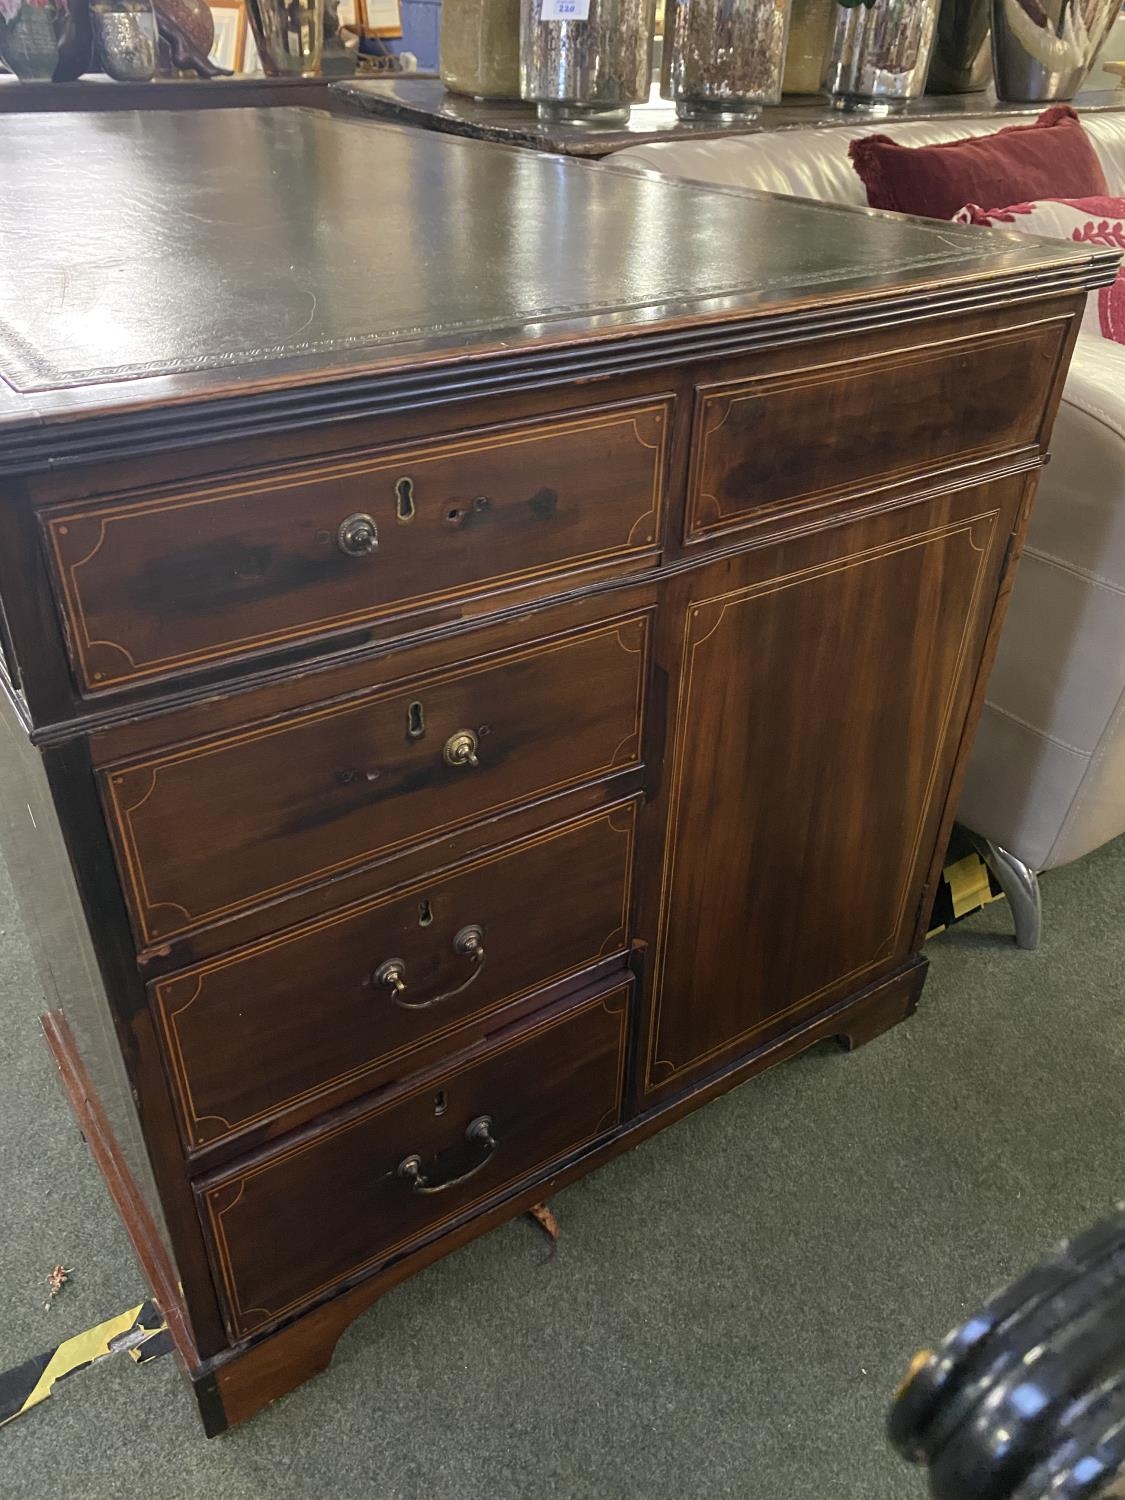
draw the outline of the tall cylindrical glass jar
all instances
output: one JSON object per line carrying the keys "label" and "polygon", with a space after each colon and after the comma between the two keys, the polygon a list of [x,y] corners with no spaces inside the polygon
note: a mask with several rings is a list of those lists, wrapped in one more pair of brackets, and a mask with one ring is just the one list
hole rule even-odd
{"label": "tall cylindrical glass jar", "polygon": [[520,0],[442,0],[440,26],[440,74],[445,87],[457,93],[485,99],[519,99],[519,74]]}
{"label": "tall cylindrical glass jar", "polygon": [[754,117],[764,104],[779,102],[780,98],[791,0],[667,0],[665,15],[661,96],[674,100],[681,119]]}
{"label": "tall cylindrical glass jar", "polygon": [[557,122],[608,122],[627,119],[631,105],[647,100],[650,88],[655,0],[522,0],[520,35],[522,98],[536,103],[541,118]]}
{"label": "tall cylindrical glass jar", "polygon": [[826,84],[836,106],[889,114],[923,92],[934,44],[940,0],[862,0],[840,0]]}
{"label": "tall cylindrical glass jar", "polygon": [[821,91],[835,27],[838,0],[793,0],[782,90],[784,94],[814,94]]}

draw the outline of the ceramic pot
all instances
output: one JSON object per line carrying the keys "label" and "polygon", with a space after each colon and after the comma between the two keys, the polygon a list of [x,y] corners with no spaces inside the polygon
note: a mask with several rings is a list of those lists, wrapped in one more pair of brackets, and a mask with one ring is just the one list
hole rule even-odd
{"label": "ceramic pot", "polygon": [[1120,0],[992,0],[992,51],[997,97],[1007,102],[1046,102],[1072,99],[1089,72],[1120,11]]}
{"label": "ceramic pot", "polygon": [[75,0],[71,5],[65,0],[0,0],[0,59],[18,79],[25,81],[68,81],[78,77],[89,66],[91,49],[90,19],[86,0]]}
{"label": "ceramic pot", "polygon": [[990,22],[991,0],[943,0],[938,20],[936,39],[926,87],[927,92],[939,94],[961,94],[981,91],[986,88],[991,78]]}
{"label": "ceramic pot", "polygon": [[484,99],[519,99],[519,72],[520,0],[442,0],[440,23],[440,75],[446,88],[457,93]]}
{"label": "ceramic pot", "polygon": [[840,0],[827,77],[827,87],[837,107],[884,114],[897,110],[923,92],[934,44],[940,0]]}
{"label": "ceramic pot", "polygon": [[214,20],[209,6],[202,0],[155,0],[154,9],[162,32],[172,32],[183,38],[194,53],[204,58],[208,57],[214,42]]}
{"label": "ceramic pot", "polygon": [[792,0],[789,32],[782,86],[784,94],[814,94],[820,91],[824,82],[827,60],[834,33],[838,0]]}

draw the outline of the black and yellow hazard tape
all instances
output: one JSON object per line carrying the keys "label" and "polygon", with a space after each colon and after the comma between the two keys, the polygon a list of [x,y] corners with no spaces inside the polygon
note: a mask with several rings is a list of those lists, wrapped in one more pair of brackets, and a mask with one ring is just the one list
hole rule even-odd
{"label": "black and yellow hazard tape", "polygon": [[1002,896],[1001,888],[960,829],[955,828],[935,899],[928,936],[932,937]]}
{"label": "black and yellow hazard tape", "polygon": [[11,1421],[48,1399],[57,1383],[111,1355],[126,1352],[137,1363],[147,1363],[172,1349],[171,1340],[162,1315],[153,1301],[147,1300],[132,1309],[68,1339],[51,1349],[0,1375],[0,1426]]}

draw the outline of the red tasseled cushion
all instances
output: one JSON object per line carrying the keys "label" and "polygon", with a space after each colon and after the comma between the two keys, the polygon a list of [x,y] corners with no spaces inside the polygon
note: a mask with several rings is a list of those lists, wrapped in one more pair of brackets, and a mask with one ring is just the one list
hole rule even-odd
{"label": "red tasseled cushion", "polygon": [[1032,125],[1009,127],[990,135],[962,139],[937,145],[908,147],[883,134],[863,137],[852,142],[849,154],[866,189],[870,207],[947,220],[966,203],[994,204],[1054,198],[1085,198],[1108,194],[1108,186],[1100,162],[1075,110],[1063,104],[1046,110]]}

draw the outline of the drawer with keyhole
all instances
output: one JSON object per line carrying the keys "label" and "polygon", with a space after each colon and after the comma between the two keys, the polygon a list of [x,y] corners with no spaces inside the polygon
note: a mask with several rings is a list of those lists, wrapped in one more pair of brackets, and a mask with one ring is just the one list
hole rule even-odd
{"label": "drawer with keyhole", "polygon": [[657,396],[338,457],[334,460],[131,499],[60,507],[45,516],[46,540],[72,662],[83,691],[96,694],[294,644],[304,638],[412,614],[578,570],[637,566],[658,546],[672,397]]}
{"label": "drawer with keyhole", "polygon": [[[650,614],[617,615],[604,622],[329,702],[322,702],[102,767],[98,776],[137,939],[142,950],[226,920],[318,882],[326,882],[489,817],[640,765]],[[449,648],[454,660],[465,648],[461,641]]]}
{"label": "drawer with keyhole", "polygon": [[546,1012],[499,1035],[488,1048],[466,1054],[415,1087],[336,1115],[292,1141],[204,1179],[196,1190],[229,1331],[237,1339],[286,1316],[345,1281],[356,1278],[575,1154],[616,1125],[621,1114],[631,981]]}

